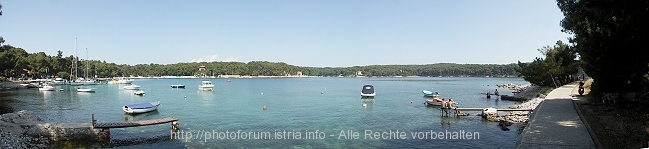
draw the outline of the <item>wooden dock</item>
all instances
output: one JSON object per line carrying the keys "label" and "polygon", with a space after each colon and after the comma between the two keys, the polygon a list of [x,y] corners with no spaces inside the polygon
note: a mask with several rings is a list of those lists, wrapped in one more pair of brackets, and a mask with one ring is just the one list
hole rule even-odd
{"label": "wooden dock", "polygon": [[179,120],[176,118],[171,117],[167,117],[167,118],[156,119],[148,120],[144,120],[125,122],[105,123],[93,123],[93,127],[96,128],[120,128],[131,127],[144,126],[160,124],[174,122]]}
{"label": "wooden dock", "polygon": [[106,137],[110,137],[110,128],[118,128],[135,127],[153,125],[161,124],[166,123],[172,123],[171,126],[172,126],[172,130],[178,130],[178,124],[179,126],[178,119],[176,118],[170,117],[157,119],[147,120],[142,120],[126,122],[104,123],[97,123],[95,119],[93,113],[92,118],[92,124],[93,128],[97,128],[101,129],[101,133]]}

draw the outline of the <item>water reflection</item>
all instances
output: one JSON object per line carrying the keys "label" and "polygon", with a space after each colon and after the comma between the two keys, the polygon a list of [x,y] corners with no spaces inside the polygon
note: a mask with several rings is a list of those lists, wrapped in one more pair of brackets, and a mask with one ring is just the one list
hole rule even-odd
{"label": "water reflection", "polygon": [[124,113],[124,120],[125,122],[141,120],[145,120],[150,116],[159,115],[158,109],[154,111],[149,112],[145,113],[141,113],[135,114]]}
{"label": "water reflection", "polygon": [[361,106],[364,108],[372,108],[375,100],[373,99],[375,98],[361,98]]}

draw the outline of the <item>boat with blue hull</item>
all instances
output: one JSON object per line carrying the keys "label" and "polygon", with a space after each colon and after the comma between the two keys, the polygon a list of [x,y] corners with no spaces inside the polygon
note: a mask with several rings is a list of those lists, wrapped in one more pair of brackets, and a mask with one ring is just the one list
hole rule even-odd
{"label": "boat with blue hull", "polygon": [[132,114],[139,113],[144,113],[156,110],[159,105],[160,105],[160,101],[156,101],[158,102],[150,102],[135,104],[127,105],[123,107],[124,112],[129,113],[134,113]]}
{"label": "boat with blue hull", "polygon": [[185,85],[179,84],[178,84],[171,85],[171,88],[180,88],[184,89],[185,87]]}

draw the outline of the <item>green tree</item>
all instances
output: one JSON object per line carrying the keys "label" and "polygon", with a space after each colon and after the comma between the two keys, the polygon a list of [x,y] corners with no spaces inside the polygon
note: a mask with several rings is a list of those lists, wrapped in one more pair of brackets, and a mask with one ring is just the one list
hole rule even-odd
{"label": "green tree", "polygon": [[647,83],[645,76],[649,70],[649,50],[645,47],[649,37],[649,8],[649,3],[645,0],[627,0],[623,1],[605,0],[558,0],[558,6],[564,14],[564,19],[560,22],[564,32],[574,35],[570,42],[576,45],[575,47],[584,63],[584,70],[590,77],[594,78],[595,90],[602,92],[635,92],[646,91]]}
{"label": "green tree", "polygon": [[566,44],[561,41],[557,41],[554,46],[546,46],[537,50],[545,56],[545,58],[535,58],[534,62],[528,63],[524,63],[518,62],[518,67],[517,71],[523,76],[523,78],[531,83],[542,86],[548,86],[553,85],[556,87],[561,84],[568,83],[563,80],[569,75],[577,73],[578,61],[575,60],[577,56],[573,49]]}

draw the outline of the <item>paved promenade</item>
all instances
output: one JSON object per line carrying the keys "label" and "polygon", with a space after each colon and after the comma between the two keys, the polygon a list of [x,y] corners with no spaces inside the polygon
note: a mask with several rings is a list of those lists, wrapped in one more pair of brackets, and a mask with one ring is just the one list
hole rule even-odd
{"label": "paved promenade", "polygon": [[577,89],[573,89],[578,85],[578,82],[574,82],[555,89],[547,95],[544,101],[539,105],[531,118],[531,120],[528,125],[523,131],[519,137],[514,149],[533,149],[537,148],[566,149],[597,148],[589,132],[584,123],[581,119],[576,108],[573,103],[572,95],[577,93]]}

